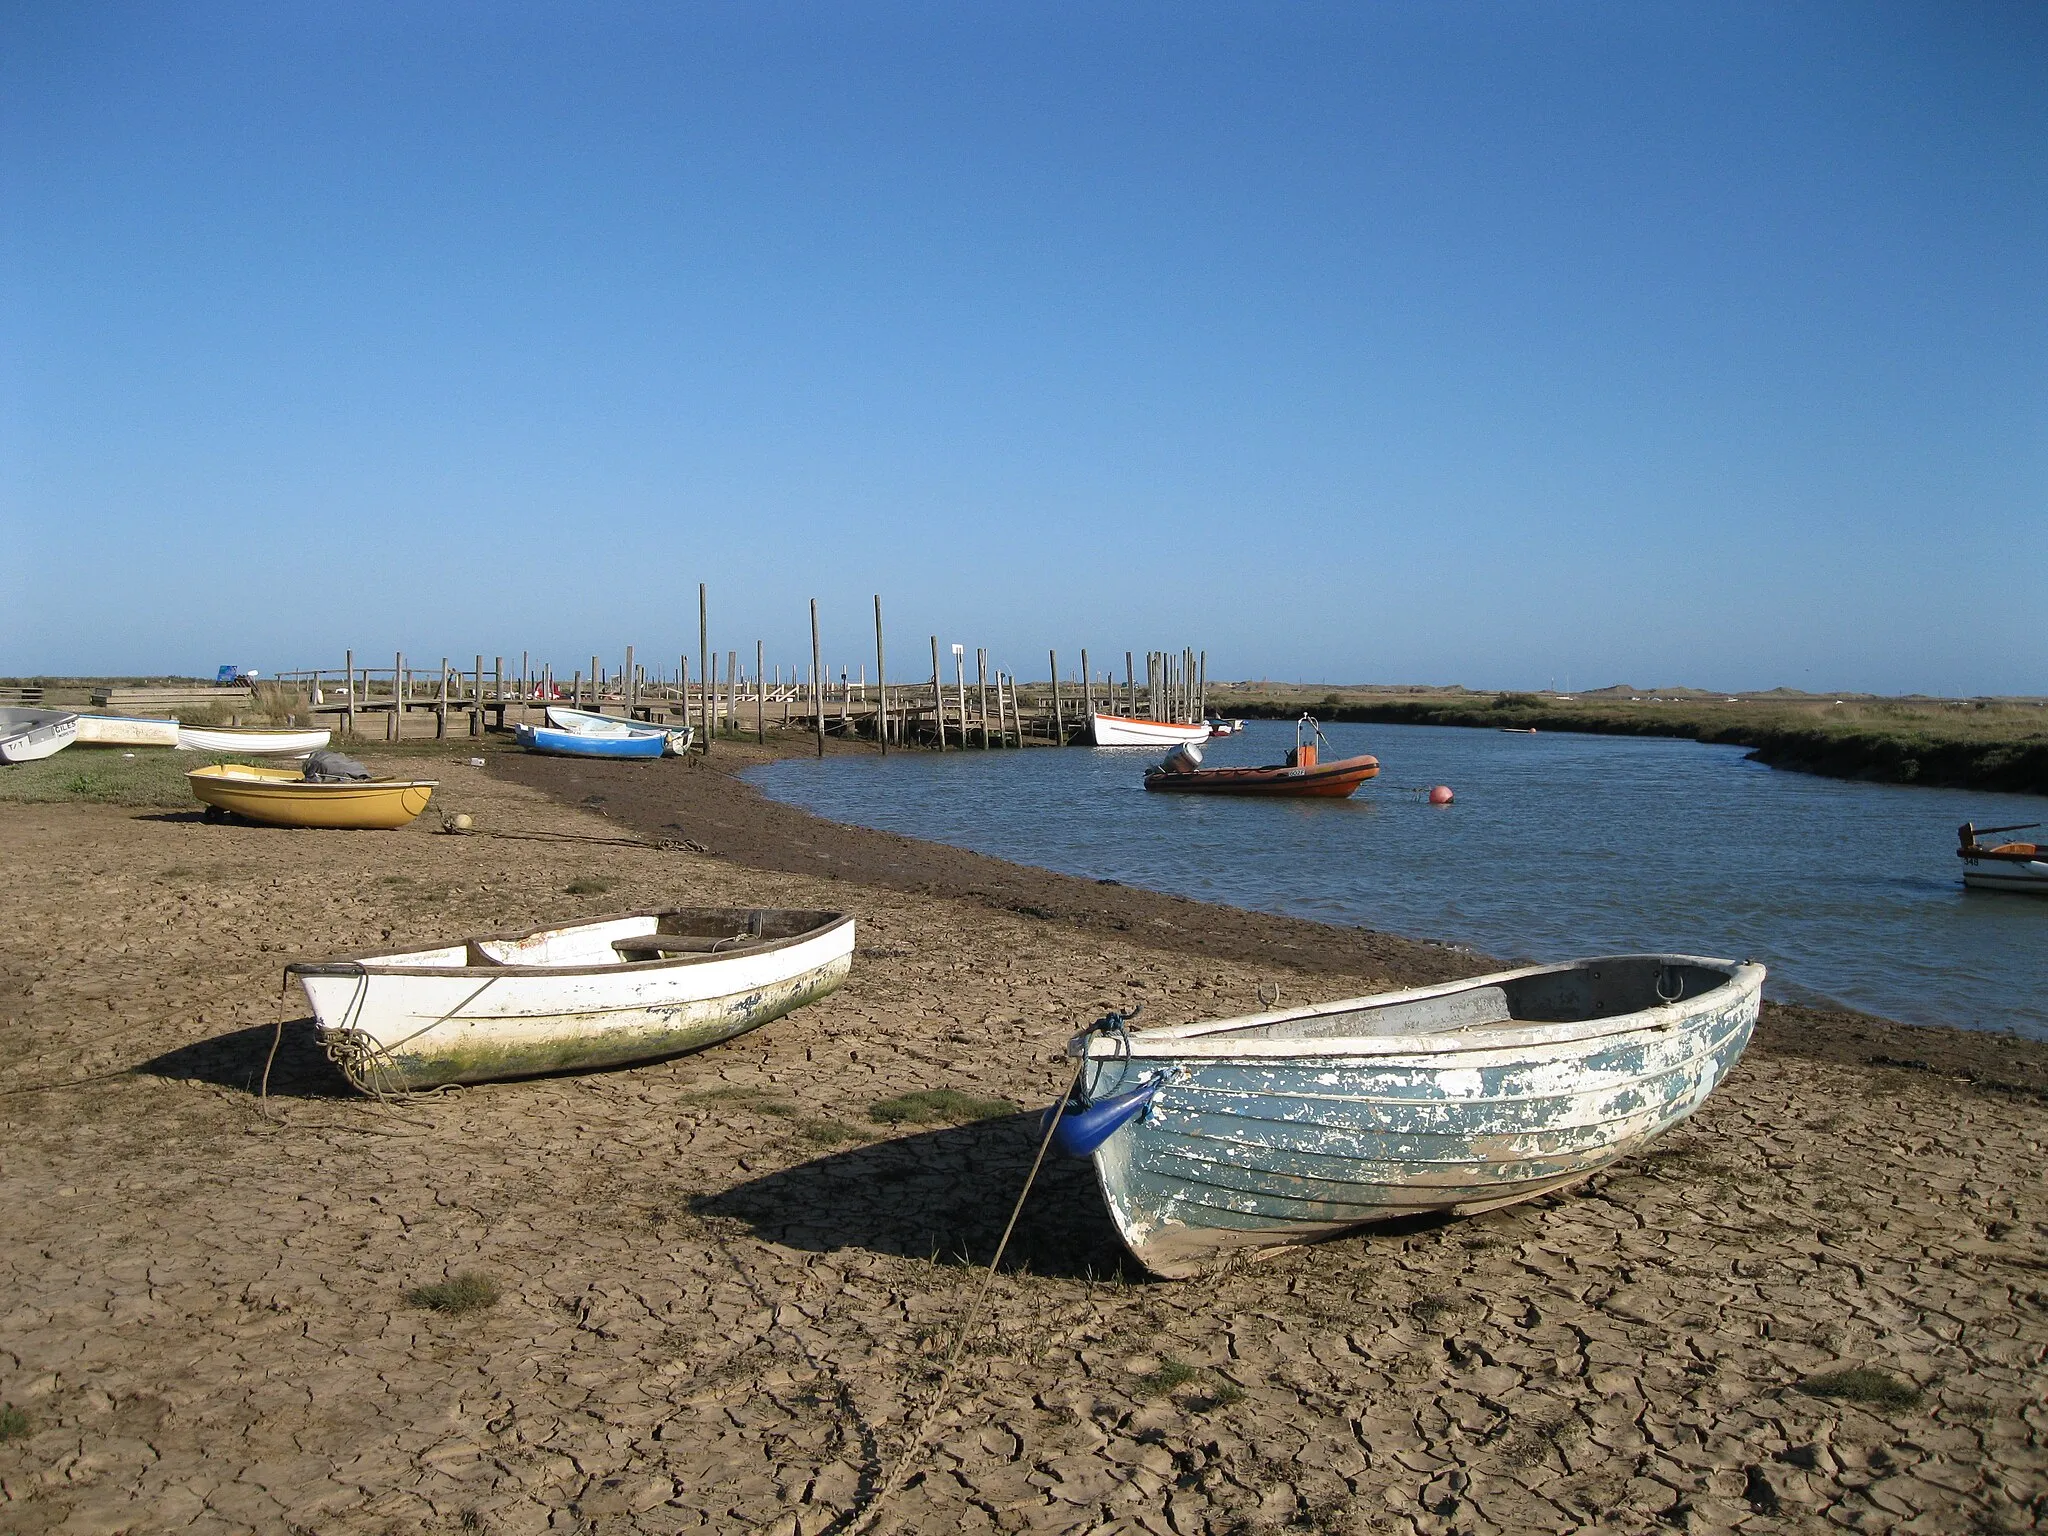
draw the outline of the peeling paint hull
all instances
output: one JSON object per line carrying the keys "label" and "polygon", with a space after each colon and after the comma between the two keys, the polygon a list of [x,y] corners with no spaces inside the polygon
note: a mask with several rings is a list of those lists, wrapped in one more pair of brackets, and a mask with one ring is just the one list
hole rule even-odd
{"label": "peeling paint hull", "polygon": [[[855,931],[851,916],[766,909],[680,909],[615,916],[555,929],[477,939],[427,950],[291,966],[313,1006],[323,1047],[360,1090],[380,1093],[634,1064],[699,1050],[738,1036],[838,989],[850,971]],[[654,956],[653,942],[698,932],[744,938],[749,923],[768,932],[731,951]]]}
{"label": "peeling paint hull", "polygon": [[[1159,1071],[1167,1076],[1146,1114],[1113,1134],[1094,1154],[1103,1195],[1126,1245],[1148,1269],[1172,1279],[1198,1274],[1235,1252],[1312,1241],[1373,1222],[1432,1213],[1472,1214],[1567,1187],[1639,1148],[1694,1112],[1739,1059],[1758,1017],[1763,967],[1679,956],[1638,956],[1525,969],[1448,986],[1177,1028],[1078,1038],[1073,1049],[1090,1057],[1083,1083],[1092,1099],[1114,1094]],[[1618,978],[1640,974],[1669,991],[1698,987],[1698,995],[1627,1011]],[[1575,969],[1591,976],[1582,1006],[1566,1002]],[[1506,1000],[1529,1010],[1585,1014],[1551,1019],[1509,1016]]]}

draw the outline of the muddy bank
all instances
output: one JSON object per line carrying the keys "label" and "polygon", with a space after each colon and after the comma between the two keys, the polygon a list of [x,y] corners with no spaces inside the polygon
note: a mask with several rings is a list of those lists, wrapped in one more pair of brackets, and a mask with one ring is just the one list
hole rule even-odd
{"label": "muddy bank", "polygon": [[[724,751],[668,820],[720,856],[644,846],[614,785],[599,817],[459,758],[437,765],[443,809],[471,812],[484,835],[300,833],[203,824],[193,812],[0,804],[11,868],[41,871],[0,894],[0,1405],[0,1530],[31,1533],[840,1532],[866,1506],[934,1379],[1033,1152],[1029,1113],[971,1123],[885,1124],[875,1105],[936,1087],[1037,1107],[1065,1081],[1058,1047],[1075,1024],[1139,995],[1160,1023],[1247,1009],[1275,982],[1303,1002],[1483,961],[1357,934],[1343,970],[1312,925],[1248,918],[1222,954],[1185,938],[1193,904],[978,867],[950,895],[932,870],[846,879],[852,846],[765,808],[753,852]],[[1771,1034],[1688,1125],[1582,1188],[1469,1220],[1376,1230],[1186,1285],[1155,1284],[1124,1265],[1085,1163],[1047,1168],[924,1463],[880,1528],[923,1533],[1600,1532],[2030,1529],[2048,1510],[2048,1202],[2040,1175],[2048,1108],[2032,1090],[2048,1051],[1780,1009]],[[479,1087],[385,1106],[353,1096],[315,1045],[299,996],[278,990],[285,961],[674,901],[843,906],[859,916],[860,951],[843,991],[716,1050],[634,1070]],[[426,1287],[467,1273],[491,1282],[493,1305],[437,1312]],[[253,1093],[275,1040],[268,1118]]]}

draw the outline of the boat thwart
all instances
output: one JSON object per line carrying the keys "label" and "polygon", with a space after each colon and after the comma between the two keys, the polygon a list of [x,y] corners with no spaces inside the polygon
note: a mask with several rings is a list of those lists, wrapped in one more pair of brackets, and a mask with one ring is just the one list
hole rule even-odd
{"label": "boat thwart", "polygon": [[1075,1110],[1084,1115],[1121,1098],[1092,1149],[1101,1190],[1124,1243],[1147,1268],[1172,1279],[1196,1274],[1234,1253],[1314,1240],[1372,1222],[1436,1212],[1469,1215],[1579,1182],[1690,1116],[1736,1063],[1756,1023],[1765,968],[1753,963],[1654,953],[1530,967],[1448,984],[1235,1018],[1132,1031],[1114,1014],[1067,1047],[1083,1064]]}
{"label": "boat thwart", "polygon": [[839,988],[851,968],[855,919],[837,912],[734,908],[675,908],[630,912],[557,927],[480,937],[424,949],[293,964],[286,969],[302,983],[315,1011],[321,1043],[354,1085],[371,1093],[648,1062],[706,1047],[747,1032]]}

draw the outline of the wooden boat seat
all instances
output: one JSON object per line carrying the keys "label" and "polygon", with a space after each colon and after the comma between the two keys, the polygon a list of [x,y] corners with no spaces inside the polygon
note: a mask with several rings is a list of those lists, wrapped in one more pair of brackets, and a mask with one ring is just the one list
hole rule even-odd
{"label": "wooden boat seat", "polygon": [[1290,1021],[1261,1032],[1266,1038],[1297,1039],[1430,1034],[1503,1025],[1513,1022],[1506,992],[1499,986],[1488,986],[1439,997]]}
{"label": "wooden boat seat", "polygon": [[613,940],[611,947],[622,955],[656,955],[682,953],[711,953],[728,954],[759,944],[762,939],[745,935],[718,938],[710,936],[654,933]]}

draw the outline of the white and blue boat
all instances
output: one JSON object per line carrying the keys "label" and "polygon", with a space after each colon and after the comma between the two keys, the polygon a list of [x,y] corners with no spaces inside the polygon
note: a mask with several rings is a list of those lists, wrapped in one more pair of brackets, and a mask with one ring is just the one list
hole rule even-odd
{"label": "white and blue boat", "polygon": [[1567,1187],[1632,1153],[1695,1112],[1738,1060],[1758,1019],[1764,966],[1683,955],[1630,955],[1519,969],[1448,984],[1216,1021],[1132,1031],[1114,1014],[1069,1043],[1082,1071],[1056,1137],[1067,1152],[1093,1156],[1104,1200],[1126,1246],[1149,1270],[1171,1279],[1196,1275],[1237,1253],[1313,1241],[1370,1223],[1434,1213],[1473,1214]]}
{"label": "white and blue boat", "polygon": [[668,753],[680,755],[688,750],[693,739],[692,728],[655,725],[566,708],[550,707],[546,712],[547,726],[518,725],[515,729],[516,740],[528,750],[561,755],[615,758],[656,758]]}

